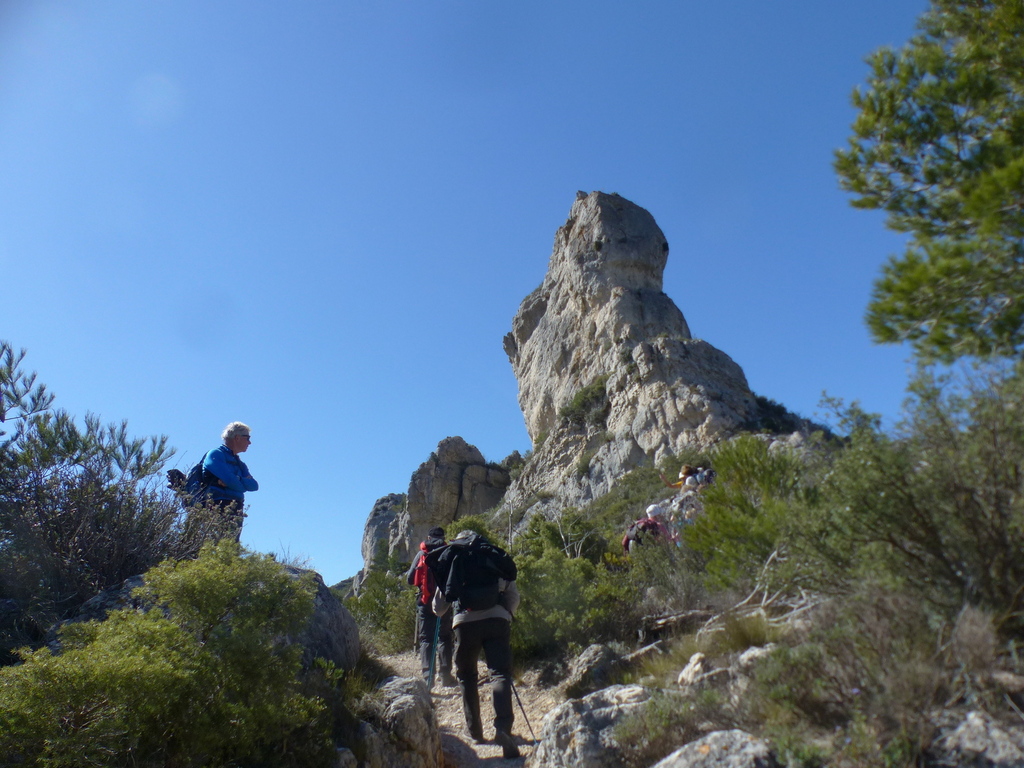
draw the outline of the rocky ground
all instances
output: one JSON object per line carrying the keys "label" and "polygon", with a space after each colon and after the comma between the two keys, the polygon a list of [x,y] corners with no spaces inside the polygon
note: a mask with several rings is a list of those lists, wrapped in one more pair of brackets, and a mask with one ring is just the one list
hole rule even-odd
{"label": "rocky ground", "polygon": [[[495,744],[475,744],[465,731],[459,688],[443,688],[438,681],[435,685],[432,694],[442,739],[442,744],[447,768],[474,768],[481,765],[490,768],[521,765],[534,749],[528,721],[536,735],[540,736],[540,725],[545,715],[561,703],[562,699],[556,689],[538,686],[536,672],[530,672],[515,680],[515,688],[520,700],[512,699],[516,718],[513,731],[521,752],[521,758],[517,760],[503,760],[501,747]],[[479,666],[482,716],[485,724],[485,737],[493,736],[493,708],[491,702],[488,672],[482,660]],[[385,657],[381,660],[403,677],[419,677],[419,658],[414,651]]]}

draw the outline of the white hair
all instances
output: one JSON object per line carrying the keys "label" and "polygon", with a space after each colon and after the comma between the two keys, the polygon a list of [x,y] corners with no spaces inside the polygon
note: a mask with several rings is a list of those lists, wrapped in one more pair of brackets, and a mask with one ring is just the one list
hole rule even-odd
{"label": "white hair", "polygon": [[222,434],[222,439],[225,443],[230,439],[242,435],[248,435],[252,432],[249,426],[239,421],[235,421],[226,426]]}

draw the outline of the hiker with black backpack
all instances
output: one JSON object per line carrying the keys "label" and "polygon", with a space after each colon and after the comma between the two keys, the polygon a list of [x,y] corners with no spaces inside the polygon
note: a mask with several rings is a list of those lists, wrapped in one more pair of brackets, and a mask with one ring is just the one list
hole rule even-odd
{"label": "hiker with black backpack", "polygon": [[444,528],[434,527],[429,530],[406,575],[408,584],[419,587],[416,605],[416,634],[423,677],[428,681],[428,689],[433,687],[436,659],[440,674],[441,685],[453,688],[458,683],[452,673],[453,649],[454,638],[451,611],[440,617],[434,614],[431,604],[436,587],[436,581],[427,561],[427,554],[446,545]]}
{"label": "hiker with black backpack", "polygon": [[426,557],[438,584],[432,603],[434,613],[442,617],[450,608],[454,608],[455,662],[456,675],[461,689],[464,713],[469,734],[478,744],[485,741],[480,710],[477,663],[482,650],[491,676],[495,734],[494,742],[501,746],[506,759],[519,758],[519,751],[512,733],[514,718],[512,702],[513,686],[510,635],[512,617],[521,600],[515,584],[517,569],[511,556],[481,535],[465,529],[446,546],[430,552]]}

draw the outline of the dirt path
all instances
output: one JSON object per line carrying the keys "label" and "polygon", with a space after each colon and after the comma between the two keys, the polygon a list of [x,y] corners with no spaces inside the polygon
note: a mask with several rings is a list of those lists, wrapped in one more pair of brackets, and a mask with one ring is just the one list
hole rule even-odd
{"label": "dirt path", "polygon": [[[500,746],[493,744],[476,744],[466,733],[459,689],[443,687],[436,681],[432,694],[441,734],[443,750],[447,768],[473,768],[480,765],[495,768],[521,766],[534,747],[526,718],[538,736],[543,717],[563,701],[554,689],[537,687],[535,671],[515,680],[515,689],[520,701],[513,697],[513,706],[516,718],[513,733],[520,748],[521,758],[517,760],[504,760]],[[490,693],[489,676],[485,665],[481,660],[479,668],[481,712],[485,736],[493,737],[493,709]],[[387,656],[381,659],[403,677],[419,677],[419,658],[413,650],[402,654]]]}

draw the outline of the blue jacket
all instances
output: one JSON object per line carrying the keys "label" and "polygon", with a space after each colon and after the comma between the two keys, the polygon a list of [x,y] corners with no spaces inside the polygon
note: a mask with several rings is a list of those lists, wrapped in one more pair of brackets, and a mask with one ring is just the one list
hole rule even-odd
{"label": "blue jacket", "polygon": [[[204,476],[210,482],[207,494],[210,500],[232,500],[243,501],[245,491],[258,491],[258,483],[251,475],[245,463],[224,444],[208,452],[203,462]],[[218,479],[223,482],[223,486],[217,483]]]}

